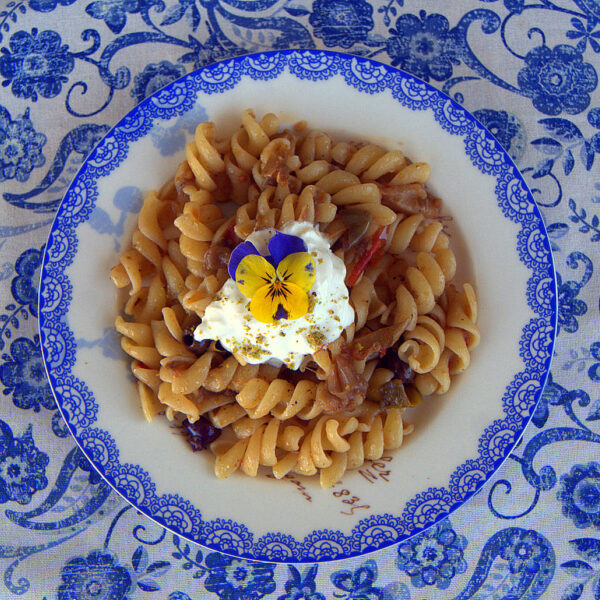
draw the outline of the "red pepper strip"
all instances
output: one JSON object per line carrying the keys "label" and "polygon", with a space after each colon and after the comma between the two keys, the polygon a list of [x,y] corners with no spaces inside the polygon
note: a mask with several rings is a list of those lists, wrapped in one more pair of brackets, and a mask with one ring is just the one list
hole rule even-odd
{"label": "red pepper strip", "polygon": [[369,268],[372,268],[377,267],[385,255],[385,243],[384,244],[380,246],[369,264]]}
{"label": "red pepper strip", "polygon": [[385,245],[387,234],[387,226],[381,226],[375,233],[371,241],[371,245],[368,249],[355,264],[347,280],[348,287],[353,287],[358,281],[361,275],[375,256]]}

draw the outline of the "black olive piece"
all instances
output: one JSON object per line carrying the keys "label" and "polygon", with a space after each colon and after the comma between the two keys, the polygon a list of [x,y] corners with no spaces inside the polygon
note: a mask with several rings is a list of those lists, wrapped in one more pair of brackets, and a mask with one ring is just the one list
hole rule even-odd
{"label": "black olive piece", "polygon": [[215,344],[215,349],[218,351],[226,352],[228,351],[224,348],[219,340],[217,340]]}
{"label": "black olive piece", "polygon": [[187,441],[194,451],[201,451],[207,447],[221,435],[221,430],[217,428],[206,418],[202,416],[196,422],[190,423],[187,419],[182,423],[180,427]]}
{"label": "black olive piece", "polygon": [[404,383],[411,383],[414,379],[416,374],[409,365],[398,357],[397,349],[392,347],[388,349],[385,355],[379,360],[379,367],[391,370],[394,374],[394,378],[400,380]]}
{"label": "black olive piece", "polygon": [[310,379],[310,372],[303,373],[298,370],[289,369],[286,365],[279,372],[278,378],[287,381],[293,385],[297,385],[301,380],[306,379]]}
{"label": "black olive piece", "polygon": [[278,377],[282,379],[289,380],[289,378],[293,376],[296,372],[297,371],[293,370],[286,366],[283,366],[280,371]]}
{"label": "black olive piece", "polygon": [[345,250],[345,245],[346,231],[344,234],[337,239],[331,247],[331,251],[335,253],[338,250],[344,248]]}
{"label": "black olive piece", "polygon": [[207,352],[210,346],[211,341],[209,340],[198,341],[194,339],[193,332],[194,328],[185,331],[182,337],[182,341],[187,348],[196,355],[200,356]]}

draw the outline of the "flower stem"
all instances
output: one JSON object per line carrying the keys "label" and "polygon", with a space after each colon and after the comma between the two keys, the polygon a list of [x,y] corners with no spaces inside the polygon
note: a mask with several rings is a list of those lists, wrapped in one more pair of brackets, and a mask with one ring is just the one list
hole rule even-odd
{"label": "flower stem", "polygon": [[107,550],[112,534],[117,523],[123,514],[132,508],[132,505],[127,505],[117,513],[112,522],[107,533],[104,543],[104,549]]}
{"label": "flower stem", "polygon": [[28,310],[22,306],[18,306],[13,312],[9,314],[4,322],[0,328],[0,350],[4,349],[5,345],[4,336],[5,331],[10,324],[11,324],[13,319],[19,312],[23,310]]}
{"label": "flower stem", "polygon": [[7,21],[11,16],[14,13],[16,13],[17,9],[21,6],[25,4],[25,1],[23,1],[18,3],[8,11],[0,23],[0,42],[2,39],[2,33],[1,33]]}

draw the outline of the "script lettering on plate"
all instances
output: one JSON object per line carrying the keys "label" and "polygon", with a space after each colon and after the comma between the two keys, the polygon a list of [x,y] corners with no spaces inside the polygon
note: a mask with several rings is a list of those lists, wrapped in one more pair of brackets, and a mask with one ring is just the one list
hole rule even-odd
{"label": "script lettering on plate", "polygon": [[388,483],[391,472],[389,463],[392,461],[392,457],[383,455],[380,459],[368,461],[369,466],[359,470],[359,474],[371,484],[381,481]]}
{"label": "script lettering on plate", "polygon": [[[341,503],[340,510],[340,514],[351,516],[357,511],[363,509],[367,510],[372,507],[368,504],[364,503],[361,498],[345,486],[342,479],[332,486],[331,491],[333,497]],[[366,466],[357,472],[371,484],[382,482],[388,483],[391,472],[389,463],[394,459],[390,456],[383,456],[379,459],[366,461]],[[287,474],[283,479],[293,485],[298,493],[308,502],[312,503],[312,497],[302,482],[291,474]],[[271,479],[276,479],[272,473],[265,476]]]}
{"label": "script lettering on plate", "polygon": [[[351,516],[357,511],[364,509],[371,509],[370,505],[363,502],[360,497],[344,486],[343,481],[339,480],[332,488],[332,494],[334,498],[339,499],[343,506],[340,514]],[[379,459],[366,461],[368,466],[359,470],[359,474],[371,484],[381,481],[388,483],[391,472],[389,463],[393,460],[391,456],[383,456]]]}
{"label": "script lettering on plate", "polygon": [[[307,489],[300,480],[289,474],[287,474],[283,479],[293,484],[298,492],[303,496],[306,501],[312,503],[312,498]],[[266,476],[271,479],[276,479],[273,474],[267,474]]]}
{"label": "script lettering on plate", "polygon": [[363,503],[359,496],[355,495],[348,489],[344,487],[343,481],[341,480],[332,486],[332,496],[340,501],[344,506],[341,507],[340,514],[351,516],[353,515],[355,511],[362,509],[369,509],[370,505]]}

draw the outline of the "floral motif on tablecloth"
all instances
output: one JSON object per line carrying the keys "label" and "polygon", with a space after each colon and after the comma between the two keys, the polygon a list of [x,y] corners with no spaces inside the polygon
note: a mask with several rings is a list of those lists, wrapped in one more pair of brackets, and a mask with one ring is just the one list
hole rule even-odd
{"label": "floral motif on tablecloth", "polygon": [[588,351],[590,360],[592,361],[587,371],[587,374],[590,380],[596,382],[600,381],[600,341],[594,341],[590,346]]}
{"label": "floral motif on tablecloth", "polygon": [[526,571],[535,572],[539,570],[541,560],[548,556],[548,547],[543,538],[536,532],[532,530],[519,530],[511,535],[506,546],[502,548],[500,556],[504,559],[508,561],[510,572],[514,574]]}
{"label": "floral motif on tablecloth", "polygon": [[62,43],[62,37],[55,31],[50,30],[40,31],[33,27],[30,34],[26,31],[19,31],[11,36],[8,49],[3,47],[0,57],[0,75],[4,78],[3,85],[11,84],[11,92],[19,98],[30,99],[34,102],[38,100],[38,94],[45,98],[53,98],[61,92],[62,84],[68,81],[67,75],[74,69],[74,59],[69,50],[69,46]]}
{"label": "floral motif on tablecloth", "polygon": [[22,505],[28,504],[36,492],[43,489],[47,486],[46,468],[49,462],[48,455],[37,448],[34,442],[32,434],[32,428],[30,424],[21,436],[15,437],[9,425],[0,419],[0,504],[12,501]]}
{"label": "floral motif on tablecloth", "polygon": [[419,17],[411,14],[403,15],[397,19],[394,28],[390,29],[391,36],[387,41],[386,49],[391,59],[391,64],[405,70],[426,81],[434,80],[441,81],[448,79],[452,74],[455,53],[452,44],[452,39],[449,33],[449,23],[446,17],[440,14],[431,14],[427,15],[425,11],[421,11]]}
{"label": "floral motif on tablecloth", "polygon": [[20,182],[25,182],[29,177],[33,169],[40,167],[46,162],[42,150],[47,140],[47,136],[36,131],[30,118],[30,108],[26,109],[20,117],[13,119],[7,109],[0,105],[0,182],[8,180],[15,179]]}
{"label": "floral motif on tablecloth", "polygon": [[574,18],[570,20],[573,28],[567,32],[567,37],[572,40],[579,40],[576,45],[577,49],[581,52],[586,52],[588,41],[594,53],[600,53],[600,30],[596,29],[597,23],[596,19],[589,19],[585,25],[580,18]]}
{"label": "floral motif on tablecloth", "polygon": [[187,594],[183,592],[179,591],[175,591],[175,592],[170,593],[167,600],[191,600],[190,596]]}
{"label": "floral motif on tablecloth", "polygon": [[248,597],[257,600],[274,591],[276,587],[274,576],[275,565],[239,559],[218,553],[211,553],[206,556],[205,563],[208,570],[208,574],[204,584],[206,589],[218,595],[220,600],[242,600]]}
{"label": "floral motif on tablecloth", "polygon": [[96,19],[103,20],[108,28],[114,33],[120,33],[123,29],[127,21],[127,14],[133,14],[146,10],[155,5],[162,5],[161,0],[96,0],[86,6],[86,12],[92,17]]}
{"label": "floral motif on tablecloth", "polygon": [[427,586],[434,586],[439,589],[446,589],[455,575],[466,571],[467,564],[464,558],[464,550],[468,544],[465,537],[456,533],[452,527],[450,520],[446,519],[422,533],[398,546],[396,562],[397,567],[409,575],[413,586],[420,588]]}
{"label": "floral motif on tablecloth", "polygon": [[29,0],[29,6],[32,10],[40,12],[50,12],[54,10],[59,6],[68,6],[77,1],[75,0]]}
{"label": "floral motif on tablecloth", "polygon": [[278,597],[278,600],[325,600],[325,596],[320,592],[316,588],[315,578],[318,571],[318,566],[316,565],[306,568],[302,574],[295,566],[289,564],[288,569],[289,575],[284,587],[286,593]]}
{"label": "floral motif on tablecloth", "polygon": [[332,573],[331,580],[335,587],[346,593],[334,592],[334,597],[349,600],[376,599],[393,596],[386,594],[381,587],[373,585],[377,579],[378,575],[378,570],[377,563],[373,560],[368,560],[354,571],[346,570],[339,570]]}
{"label": "floral motif on tablecloth", "polygon": [[41,406],[50,409],[56,408],[55,401],[48,382],[42,358],[39,342],[39,336],[35,334],[33,341],[25,337],[16,338],[10,345],[10,354],[2,354],[3,361],[0,365],[0,380],[4,386],[3,395],[12,394],[12,401],[18,407],[24,409],[34,408],[35,413],[39,411]]}
{"label": "floral motif on tablecloth", "polygon": [[37,317],[38,299],[38,286],[40,273],[40,269],[43,255],[43,248],[40,250],[33,248],[27,250],[20,255],[15,264],[15,271],[18,275],[11,281],[11,291],[14,299],[20,304],[27,306],[32,316]]}
{"label": "floral motif on tablecloth", "polygon": [[590,93],[597,87],[598,77],[592,64],[583,61],[582,53],[574,47],[564,44],[559,44],[552,49],[545,45],[536,47],[529,51],[525,58],[525,67],[518,72],[518,82],[521,89],[527,96],[531,97],[534,107],[541,112],[550,115],[557,115],[563,112],[570,114],[576,114],[587,108],[590,102]]}
{"label": "floral motif on tablecloth", "polygon": [[579,326],[577,318],[583,316],[587,311],[587,306],[585,302],[577,297],[582,287],[575,282],[570,280],[563,283],[561,274],[557,272],[558,304],[558,326],[567,332],[572,333],[576,332]]}
{"label": "floral motif on tablecloth", "polygon": [[79,556],[69,559],[61,570],[61,581],[57,595],[59,600],[129,600],[132,583],[132,579],[128,570],[119,564],[117,558],[111,553],[100,550],[94,550],[86,556]]}
{"label": "floral motif on tablecloth", "polygon": [[326,46],[331,47],[340,46],[347,49],[357,43],[364,41],[375,25],[372,17],[373,7],[364,0],[355,0],[351,2],[344,0],[315,0],[312,6],[312,12],[309,18],[309,22],[313,27],[314,35],[318,38],[322,39]]}
{"label": "floral motif on tablecloth", "polygon": [[572,520],[576,527],[581,528],[593,527],[600,530],[600,464],[596,462],[592,462],[585,464],[579,464],[572,467],[569,473],[562,475],[560,479],[560,488],[557,494],[557,498],[562,504],[562,514]]}
{"label": "floral motif on tablecloth", "polygon": [[583,272],[579,277],[579,281],[573,280],[564,281],[560,272],[556,272],[557,281],[558,303],[558,329],[570,333],[575,333],[579,327],[579,323],[576,317],[581,317],[587,313],[588,307],[585,301],[578,297],[582,290],[591,279],[594,269],[592,262],[589,257],[578,251],[569,254],[566,262],[568,267],[572,269],[577,269],[583,266]]}

